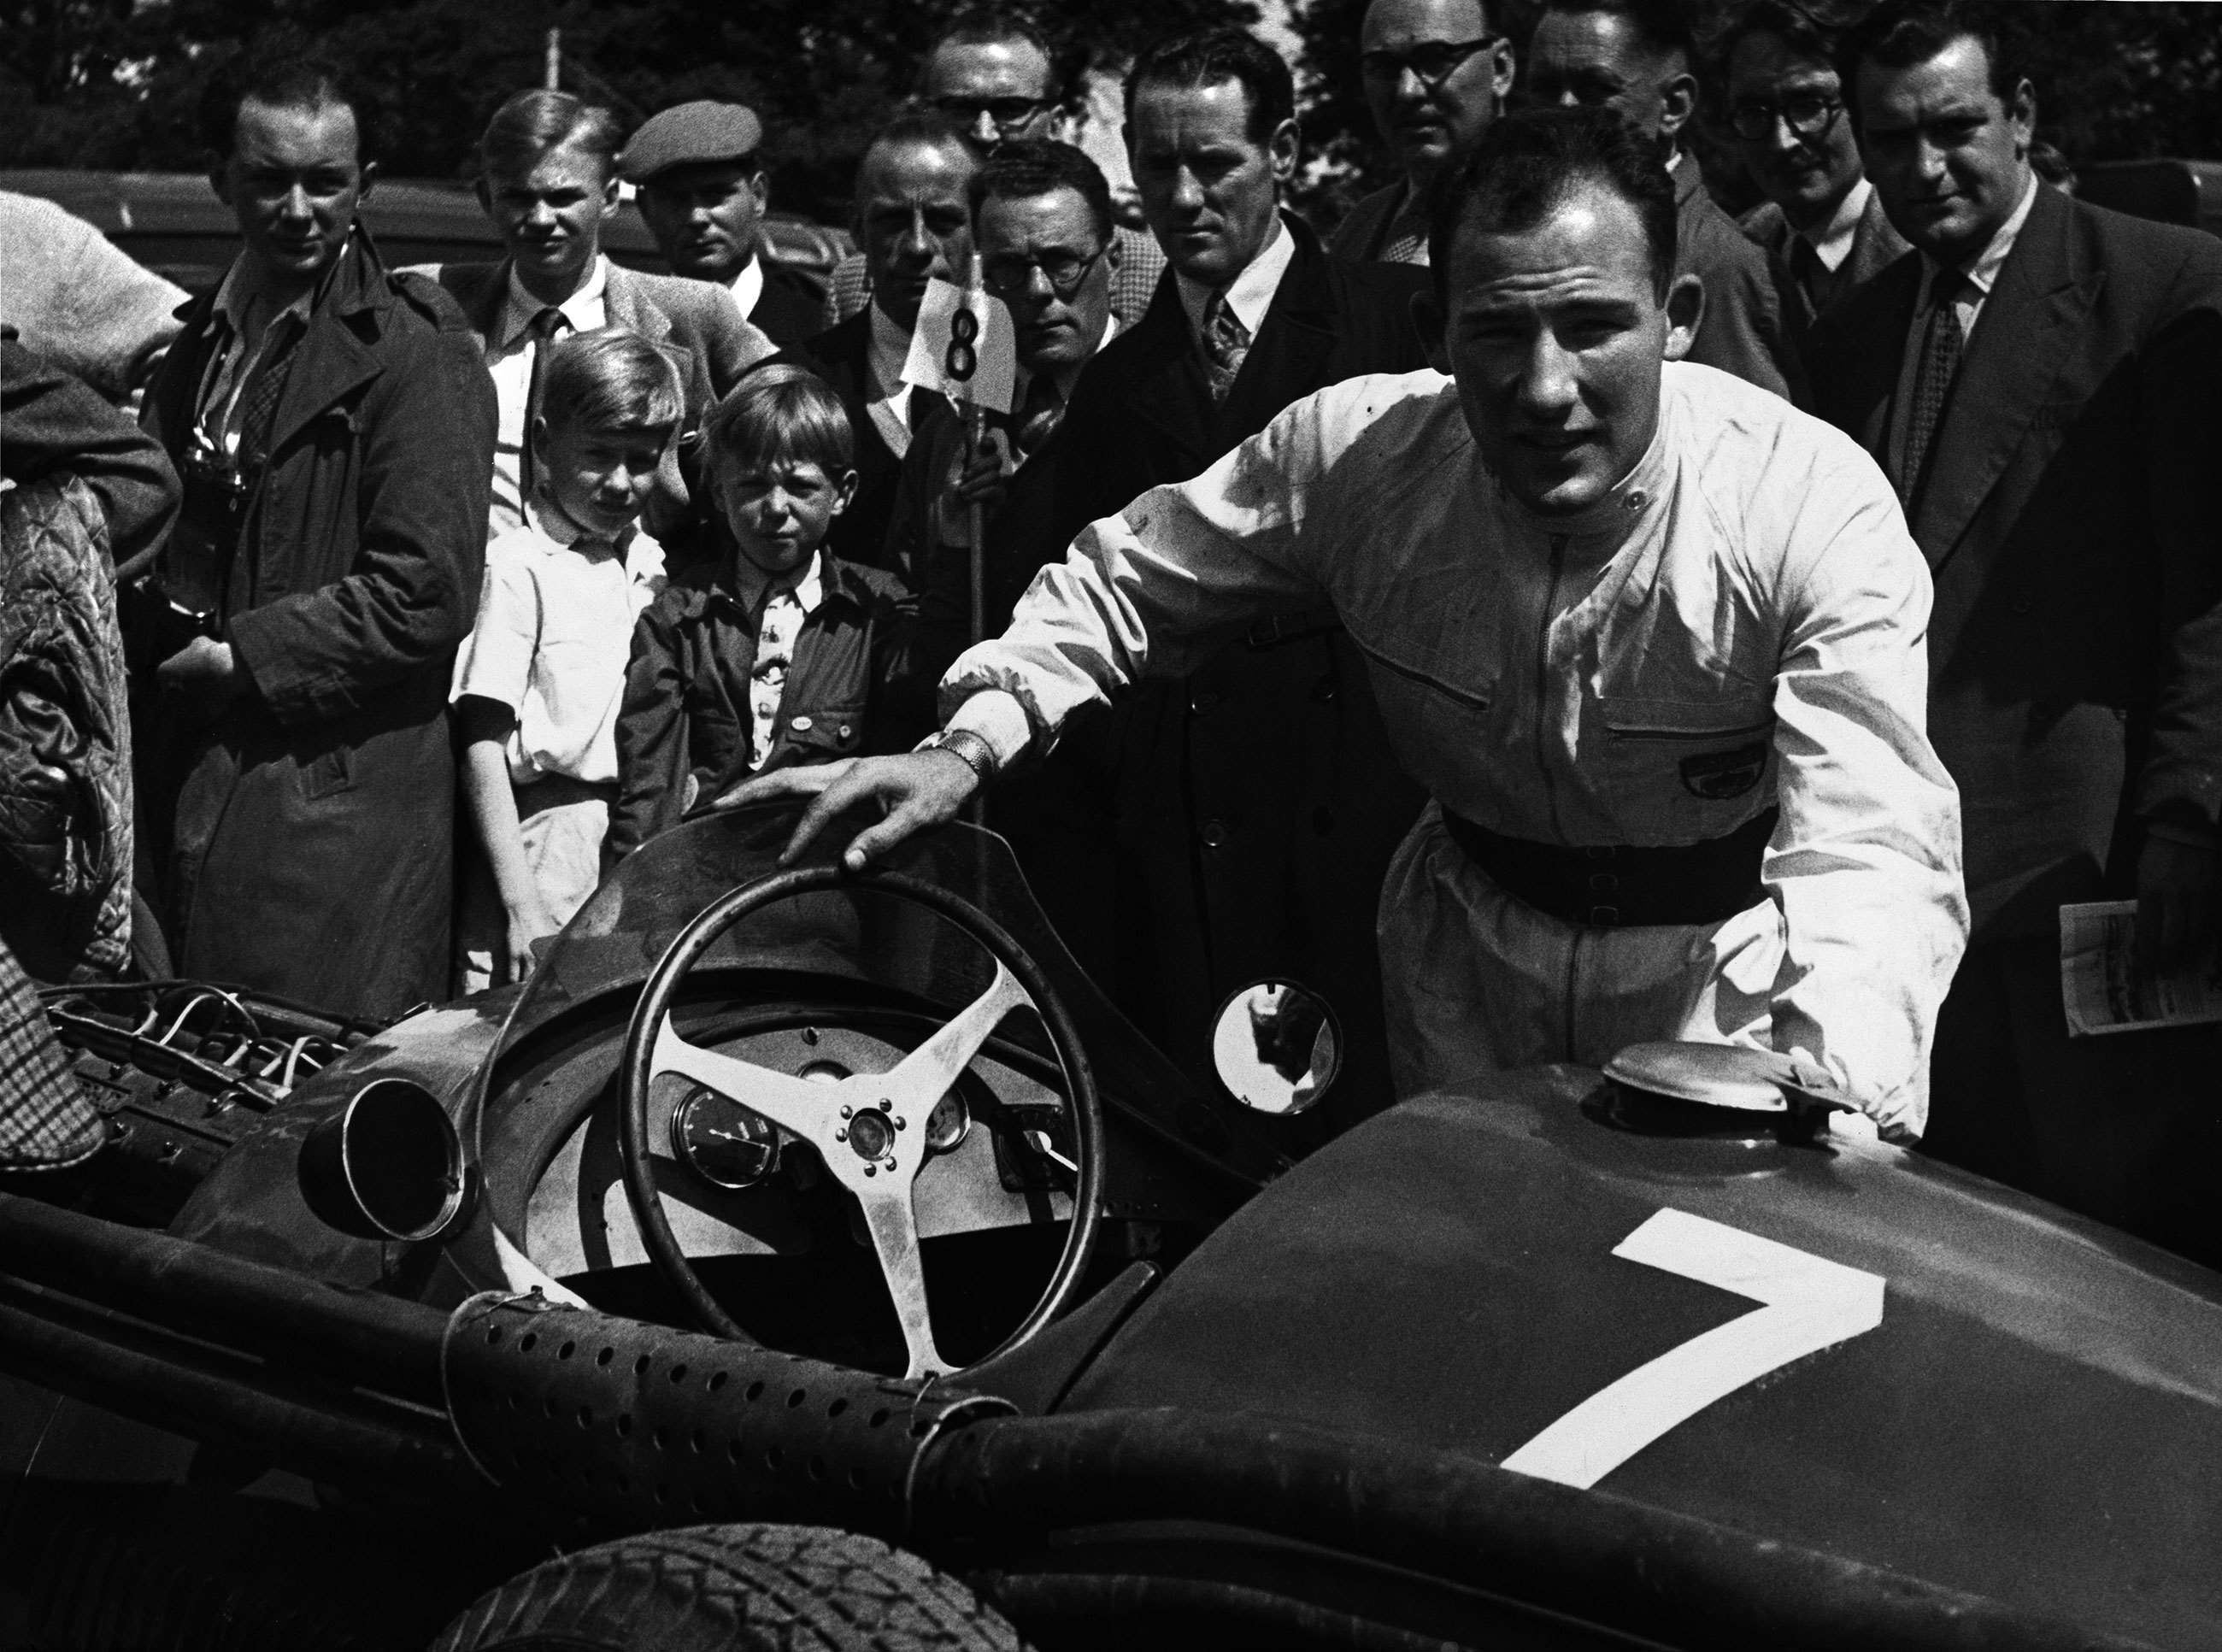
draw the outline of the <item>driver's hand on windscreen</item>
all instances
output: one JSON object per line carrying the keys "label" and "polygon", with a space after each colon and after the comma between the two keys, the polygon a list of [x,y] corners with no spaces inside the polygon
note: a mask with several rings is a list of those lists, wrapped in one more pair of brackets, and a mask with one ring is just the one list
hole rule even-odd
{"label": "driver's hand on windscreen", "polygon": [[760,775],[717,798],[717,807],[738,806],[787,798],[812,798],[780,857],[781,865],[791,864],[831,820],[866,799],[876,800],[886,812],[883,819],[851,840],[842,857],[848,870],[857,871],[916,832],[952,820],[979,788],[980,779],[970,763],[952,751],[935,750],[894,756],[844,759],[826,763],[789,767]]}

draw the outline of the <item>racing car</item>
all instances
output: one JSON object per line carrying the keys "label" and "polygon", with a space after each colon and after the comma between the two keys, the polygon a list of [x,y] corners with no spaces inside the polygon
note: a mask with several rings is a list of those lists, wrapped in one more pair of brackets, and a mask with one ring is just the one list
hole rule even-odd
{"label": "racing car", "polygon": [[1297,983],[1264,983],[1228,1002],[1212,1084],[1139,1037],[1058,942],[1000,838],[959,822],[913,839],[863,875],[821,851],[781,867],[788,814],[731,808],[698,814],[629,856],[516,987],[367,1027],[211,983],[53,989],[47,1007],[113,1138],[85,1168],[0,1197],[0,1646],[512,1649],[1289,1647],[2025,1649],[2222,1646],[2222,1278],[2134,1240],[1870,1138],[1730,1050],[1638,1049],[1607,1071],[1545,1066],[1405,1101],[1315,1147],[1299,1115],[1336,1082],[1337,1021]]}

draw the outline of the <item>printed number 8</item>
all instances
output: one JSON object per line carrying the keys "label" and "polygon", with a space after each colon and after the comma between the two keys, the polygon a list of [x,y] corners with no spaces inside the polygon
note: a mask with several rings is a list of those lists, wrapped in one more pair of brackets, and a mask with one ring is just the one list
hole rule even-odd
{"label": "printed number 8", "polygon": [[969,381],[978,367],[978,356],[972,342],[979,335],[979,320],[970,309],[960,308],[952,315],[950,325],[951,341],[945,354],[945,367],[949,377],[960,383]]}

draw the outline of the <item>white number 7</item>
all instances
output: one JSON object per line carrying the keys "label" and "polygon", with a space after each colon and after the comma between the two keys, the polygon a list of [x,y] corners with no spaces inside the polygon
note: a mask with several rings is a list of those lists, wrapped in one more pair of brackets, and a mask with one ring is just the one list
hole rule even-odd
{"label": "white number 7", "polygon": [[1662,1208],[1614,1248],[1613,1254],[1754,1298],[1764,1306],[1686,1341],[1616,1380],[1558,1419],[1503,1460],[1502,1467],[1585,1489],[1703,1408],[1792,1360],[1875,1329],[1882,1321],[1885,1278],[1682,1211]]}

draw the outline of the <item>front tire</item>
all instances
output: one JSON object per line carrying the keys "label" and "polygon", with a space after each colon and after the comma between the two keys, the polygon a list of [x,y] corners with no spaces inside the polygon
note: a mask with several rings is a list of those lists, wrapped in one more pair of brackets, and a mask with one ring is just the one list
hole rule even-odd
{"label": "front tire", "polygon": [[868,1537],[823,1528],[731,1523],[657,1531],[589,1548],[533,1567],[478,1601],[444,1630],[430,1652],[1026,1652],[1014,1630],[964,1586],[917,1557]]}

